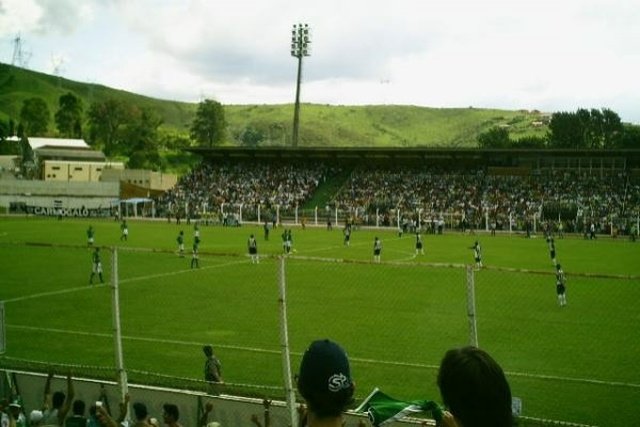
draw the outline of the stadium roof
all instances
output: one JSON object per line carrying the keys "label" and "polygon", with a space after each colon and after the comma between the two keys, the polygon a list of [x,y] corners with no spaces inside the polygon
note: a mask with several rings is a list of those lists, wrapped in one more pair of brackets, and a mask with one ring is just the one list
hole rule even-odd
{"label": "stadium roof", "polygon": [[90,149],[89,145],[82,139],[49,138],[33,137],[29,137],[28,142],[30,146],[33,150],[39,149],[43,147],[60,148],[89,149]]}
{"label": "stadium roof", "polygon": [[446,163],[459,161],[466,162],[475,162],[487,165],[515,165],[526,159],[563,158],[606,159],[618,159],[632,167],[640,167],[640,150],[634,149],[618,149],[614,150],[592,149],[585,150],[567,149],[491,149],[469,148],[389,147],[269,147],[254,148],[244,147],[221,147],[207,148],[195,147],[186,150],[212,160],[298,160],[329,160],[365,162],[370,161],[392,162],[397,161],[407,161],[420,162],[429,161]]}
{"label": "stadium roof", "polygon": [[72,160],[95,161],[105,162],[106,156],[100,151],[85,149],[55,148],[50,148],[47,146],[44,148],[37,149],[38,156],[42,159],[57,160]]}

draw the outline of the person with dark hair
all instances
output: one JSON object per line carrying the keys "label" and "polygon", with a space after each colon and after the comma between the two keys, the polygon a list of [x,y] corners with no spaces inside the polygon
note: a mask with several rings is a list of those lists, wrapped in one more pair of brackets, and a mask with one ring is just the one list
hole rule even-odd
{"label": "person with dark hair", "polygon": [[327,339],[312,342],[303,355],[297,380],[297,388],[309,408],[300,424],[312,427],[320,425],[325,426],[342,426],[343,420],[342,414],[353,400],[355,385],[351,375],[348,357],[345,351],[337,344]]}
{"label": "person with dark hair", "polygon": [[43,425],[50,425],[63,426],[65,418],[71,407],[71,403],[75,395],[72,379],[70,374],[67,375],[67,394],[61,391],[57,391],[51,394],[51,381],[53,377],[52,371],[48,376],[45,384],[43,412]]}
{"label": "person with dark hair", "polygon": [[163,405],[163,421],[167,426],[172,427],[183,427],[178,423],[179,417],[179,411],[177,405],[167,403]]}
{"label": "person with dark hair", "polygon": [[204,367],[204,379],[208,382],[209,386],[209,392],[213,394],[218,394],[215,385],[218,383],[222,383],[223,381],[221,373],[221,363],[218,358],[214,354],[213,349],[211,345],[205,345],[203,348],[204,356],[205,354],[206,359]]}
{"label": "person with dark hair", "polygon": [[135,424],[134,422],[133,427],[143,427],[149,425],[147,421],[148,419],[148,411],[146,405],[140,402],[135,402],[132,406],[133,411],[135,419]]}
{"label": "person with dark hair", "polygon": [[86,406],[84,401],[78,399],[73,402],[72,409],[72,415],[65,420],[64,427],[87,427],[87,419],[84,415]]}
{"label": "person with dark hair", "polygon": [[502,369],[490,355],[481,349],[471,346],[448,350],[440,365],[437,381],[446,410],[442,422],[442,427],[509,427],[513,426],[511,390]]}

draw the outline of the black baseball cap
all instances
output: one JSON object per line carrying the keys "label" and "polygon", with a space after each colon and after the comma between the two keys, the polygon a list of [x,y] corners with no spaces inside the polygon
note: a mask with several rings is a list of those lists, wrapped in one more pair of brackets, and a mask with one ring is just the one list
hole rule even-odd
{"label": "black baseball cap", "polygon": [[331,394],[354,388],[353,387],[348,357],[344,349],[334,342],[327,339],[313,341],[304,354],[301,363],[298,380],[298,387],[303,395],[310,393]]}

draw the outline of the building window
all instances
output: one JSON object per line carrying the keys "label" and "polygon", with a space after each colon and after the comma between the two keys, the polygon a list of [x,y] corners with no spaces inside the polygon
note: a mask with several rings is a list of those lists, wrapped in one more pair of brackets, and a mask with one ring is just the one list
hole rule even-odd
{"label": "building window", "polygon": [[60,167],[58,166],[54,166],[53,165],[52,170],[60,170]]}
{"label": "building window", "polygon": [[81,167],[75,167],[74,170],[77,171],[81,171],[84,169]]}

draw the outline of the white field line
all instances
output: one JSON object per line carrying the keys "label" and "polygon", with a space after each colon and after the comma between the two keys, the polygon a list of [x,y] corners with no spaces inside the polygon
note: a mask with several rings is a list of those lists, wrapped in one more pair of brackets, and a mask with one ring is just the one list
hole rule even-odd
{"label": "white field line", "polygon": [[[581,383],[594,385],[620,387],[640,389],[640,384],[616,381],[609,381],[594,379],[569,377],[521,372],[509,371],[505,371],[506,376],[522,377],[527,378]],[[35,327],[20,325],[6,325],[8,328],[26,330],[74,335],[107,338],[112,338],[112,334],[66,330],[60,329]],[[387,361],[374,359],[351,357],[352,361],[357,362],[391,366],[410,367],[425,369],[437,370],[439,366],[429,364]],[[203,346],[201,342],[175,340],[130,336],[123,336],[123,339],[132,341],[153,342],[151,343],[195,346]],[[220,348],[259,353],[264,353],[277,355],[280,354],[280,350],[272,350],[254,347],[223,345],[219,344],[215,347]],[[291,352],[291,354],[302,356],[301,352]]]}
{"label": "white field line", "polygon": [[[186,269],[165,273],[161,273],[150,275],[134,277],[120,280],[120,284],[147,280],[156,278],[172,276],[202,270],[219,268],[246,263],[247,261],[243,260],[220,264],[217,264],[196,269]],[[35,294],[4,300],[4,303],[9,303],[22,301],[63,294],[90,290],[97,287],[110,286],[107,282],[104,284],[88,285],[60,290]]]}

